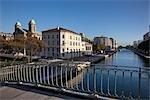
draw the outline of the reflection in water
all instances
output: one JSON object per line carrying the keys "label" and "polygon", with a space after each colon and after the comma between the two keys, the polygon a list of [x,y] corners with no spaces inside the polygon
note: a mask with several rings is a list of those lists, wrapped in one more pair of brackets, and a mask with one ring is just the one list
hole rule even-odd
{"label": "reflection in water", "polygon": [[100,64],[105,64],[109,65],[107,64],[112,65],[112,64],[115,65],[128,66],[143,67],[149,67],[150,63],[149,65],[149,59],[146,59],[140,56],[139,56],[131,51],[126,49],[121,49],[123,50],[119,50],[121,51],[114,54],[114,55],[110,57],[105,59],[104,61],[100,62]]}

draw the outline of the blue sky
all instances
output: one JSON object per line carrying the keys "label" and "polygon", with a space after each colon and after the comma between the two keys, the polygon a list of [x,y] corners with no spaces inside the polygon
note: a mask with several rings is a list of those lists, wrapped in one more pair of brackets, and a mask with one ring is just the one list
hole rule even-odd
{"label": "blue sky", "polygon": [[14,29],[14,24],[19,20],[24,28],[28,28],[28,23],[30,19],[35,19],[35,20],[37,24],[37,29],[38,31],[42,31],[46,29],[53,28],[59,26],[70,29],[77,32],[81,32],[85,33],[86,36],[92,39],[93,39],[94,36],[106,36],[115,38],[118,42],[120,44],[131,43],[135,40],[142,39],[143,35],[148,31],[148,26],[150,23],[149,16],[150,4],[149,0],[0,0],[0,31],[13,33]]}

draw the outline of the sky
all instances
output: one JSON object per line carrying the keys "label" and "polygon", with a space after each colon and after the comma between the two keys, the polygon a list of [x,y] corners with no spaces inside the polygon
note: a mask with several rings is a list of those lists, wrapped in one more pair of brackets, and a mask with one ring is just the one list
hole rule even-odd
{"label": "sky", "polygon": [[28,22],[32,19],[36,20],[37,27],[37,31],[43,31],[48,29],[57,27],[57,26],[69,29],[79,33],[81,32],[85,34],[88,38],[92,39],[96,36],[102,36],[111,37],[117,40],[117,41],[119,45],[132,44],[133,40],[138,40],[143,38],[143,36],[149,29],[148,25],[150,24],[150,19],[149,21],[150,15],[150,0],[0,0],[0,32],[6,32],[13,33],[14,31],[14,26],[17,21],[21,22],[23,28],[28,29]]}

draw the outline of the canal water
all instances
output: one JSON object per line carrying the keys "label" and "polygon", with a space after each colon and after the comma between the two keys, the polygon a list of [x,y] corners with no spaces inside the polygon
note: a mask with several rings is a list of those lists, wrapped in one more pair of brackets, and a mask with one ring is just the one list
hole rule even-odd
{"label": "canal water", "polygon": [[121,49],[120,52],[115,53],[114,55],[110,57],[105,59],[105,60],[100,62],[99,64],[106,64],[109,65],[107,64],[114,65],[126,66],[139,67],[150,67],[149,63],[149,59],[146,59],[136,54],[130,50],[126,49]]}
{"label": "canal water", "polygon": [[[96,91],[99,93],[109,94],[114,95],[116,94],[120,96],[124,95],[128,97],[132,97],[137,98],[139,94],[143,99],[149,99],[150,91],[150,75],[149,71],[146,71],[150,69],[149,63],[149,59],[145,59],[141,57],[129,50],[125,49],[121,49],[121,50],[113,55],[114,56],[109,57],[102,61],[98,63],[100,65],[90,66],[92,67],[88,68],[88,71],[84,73],[83,78],[83,82],[81,81],[79,85],[80,89],[83,86],[84,89],[87,90],[87,84],[89,84],[89,89],[92,91],[94,91],[94,76],[96,72]],[[115,74],[115,71],[113,70],[111,71],[110,69],[108,77],[108,70],[105,71],[101,72],[101,68],[103,64],[106,65],[118,65],[122,69]],[[142,71],[146,73],[142,73],[140,80],[139,79],[139,75],[138,71],[139,71],[140,68],[144,68],[145,71]],[[138,72],[131,71],[125,71],[123,74],[123,69],[126,67],[127,70],[130,69],[136,69],[137,71]],[[112,66],[108,66],[108,69],[111,67]],[[105,66],[105,69],[107,69],[107,66]],[[108,78],[109,76],[109,80]],[[88,82],[90,83],[87,83]]]}

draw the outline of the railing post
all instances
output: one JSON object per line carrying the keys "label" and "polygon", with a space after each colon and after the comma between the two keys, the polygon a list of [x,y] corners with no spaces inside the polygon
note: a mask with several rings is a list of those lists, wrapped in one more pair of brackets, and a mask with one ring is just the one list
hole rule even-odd
{"label": "railing post", "polygon": [[33,65],[32,69],[32,73],[33,83],[36,83],[35,78],[36,65]]}
{"label": "railing post", "polygon": [[132,91],[131,93],[132,88],[131,90],[132,86],[131,87],[132,83],[131,85],[132,81],[132,72],[130,72],[130,81],[129,86],[130,84],[129,89],[130,89],[129,92],[129,97],[131,100],[132,96]]}
{"label": "railing post", "polygon": [[115,88],[114,92],[115,96],[119,96],[117,94],[117,71],[115,69]]}
{"label": "railing post", "polygon": [[20,72],[20,66],[19,64],[17,69],[18,73],[17,76],[18,74],[18,81],[19,83],[21,79],[20,75],[21,77]]}
{"label": "railing post", "polygon": [[43,78],[45,85],[46,83],[46,77],[45,73],[46,69],[45,71],[46,67],[46,66],[43,65]]}
{"label": "railing post", "polygon": [[140,100],[141,96],[141,68],[139,68],[139,73],[138,77],[139,75],[138,87],[138,100]]}
{"label": "railing post", "polygon": [[47,66],[47,81],[49,85],[50,83],[49,78],[50,80],[49,73],[49,66]]}
{"label": "railing post", "polygon": [[95,65],[94,67],[94,79],[93,77],[94,83],[94,93],[96,93],[96,76]]}
{"label": "railing post", "polygon": [[101,68],[101,82],[100,80],[101,84],[101,91],[100,89],[101,94],[105,94],[103,92],[103,70]]}
{"label": "railing post", "polygon": [[109,70],[108,68],[108,72],[107,75],[108,73],[107,82],[107,94],[110,95],[109,84]]}
{"label": "railing post", "polygon": [[39,69],[38,71],[39,67],[40,66],[36,65],[36,84],[40,83],[39,82]]}
{"label": "railing post", "polygon": [[23,80],[23,79],[22,75],[23,77],[22,72],[22,64],[20,67],[20,72],[21,78],[20,76],[21,80],[22,82]]}
{"label": "railing post", "polygon": [[13,66],[13,71],[12,78],[13,76],[13,81],[15,81],[15,66]]}
{"label": "railing post", "polygon": [[42,67],[43,66],[39,65],[39,70],[40,82],[42,85],[42,71],[41,73],[42,69],[41,71]]}
{"label": "railing post", "polygon": [[84,74],[84,69],[81,68],[82,73],[83,75],[81,79],[82,79],[81,82],[81,90],[84,91],[84,78],[83,80]]}
{"label": "railing post", "polygon": [[28,70],[29,68],[29,81],[32,82],[33,82],[32,78],[31,74],[32,76],[31,72],[32,74],[32,69],[30,69],[34,67],[33,66],[34,65],[29,66]]}
{"label": "railing post", "polygon": [[53,75],[53,66],[51,66],[51,80],[52,86],[54,86]]}
{"label": "railing post", "polygon": [[60,66],[61,70],[60,69],[61,75],[60,79],[61,77],[61,87],[63,87],[62,77],[63,73],[62,70],[62,66]]}
{"label": "railing post", "polygon": [[66,65],[65,74],[65,78],[66,84],[66,88],[68,88],[68,83],[67,80],[68,82],[67,76],[68,78],[67,73],[67,67]]}
{"label": "railing post", "polygon": [[16,81],[18,81],[18,65],[16,65],[16,72],[15,77],[16,75]]}
{"label": "railing post", "polygon": [[23,66],[23,81],[26,82],[26,66]]}
{"label": "railing post", "polygon": [[78,91],[78,77],[77,79],[78,73],[78,67],[76,67],[76,88]]}
{"label": "railing post", "polygon": [[72,83],[72,65],[70,68],[70,77],[71,85],[70,83],[71,90],[73,88]]}
{"label": "railing post", "polygon": [[58,77],[57,79],[58,76],[58,72],[57,74],[58,69],[56,64],[55,69],[55,74],[56,86],[58,86]]}
{"label": "railing post", "polygon": [[10,81],[10,66],[8,66],[7,69],[8,77],[8,81]]}
{"label": "railing post", "polygon": [[29,76],[28,67],[29,65],[25,67],[26,71],[26,78],[27,80],[25,81],[29,82]]}
{"label": "railing post", "polygon": [[[122,99],[125,98],[124,93],[124,92],[123,88],[122,89],[121,95]],[[124,81],[124,70],[122,73],[122,82]],[[122,86],[123,87],[124,87],[124,83],[122,83]]]}
{"label": "railing post", "polygon": [[87,79],[87,91],[90,92],[89,85],[89,77],[88,68],[87,71],[87,77],[86,75]]}

